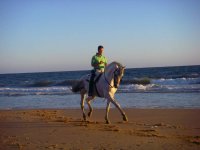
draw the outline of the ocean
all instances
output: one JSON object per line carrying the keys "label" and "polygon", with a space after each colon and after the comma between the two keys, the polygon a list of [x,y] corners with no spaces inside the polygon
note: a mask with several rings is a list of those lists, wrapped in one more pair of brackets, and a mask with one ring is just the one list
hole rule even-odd
{"label": "ocean", "polygon": [[[188,66],[166,67],[138,68],[130,68],[125,70],[125,74],[118,90],[116,94],[116,98],[122,107],[129,108],[200,108],[200,65],[195,66]],[[84,71],[70,71],[54,72],[32,73],[3,74],[0,74],[0,109],[31,109],[48,108],[53,109],[76,108],[80,108],[80,95],[77,93],[72,93],[70,89],[72,84],[85,74],[90,74],[89,70]],[[106,105],[105,99],[100,98],[96,98],[92,105],[97,108],[104,108]]]}

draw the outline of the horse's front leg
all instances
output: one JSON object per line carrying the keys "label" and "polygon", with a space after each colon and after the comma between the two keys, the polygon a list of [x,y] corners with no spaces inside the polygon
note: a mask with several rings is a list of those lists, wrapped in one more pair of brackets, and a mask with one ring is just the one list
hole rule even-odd
{"label": "horse's front leg", "polygon": [[111,101],[107,100],[106,112],[105,119],[107,124],[110,124],[110,122],[108,118],[108,116],[110,108],[110,102]]}
{"label": "horse's front leg", "polygon": [[125,113],[121,108],[119,103],[114,99],[115,98],[110,96],[108,98],[110,101],[110,103],[111,101],[120,112],[122,116],[124,121],[128,121],[128,119]]}
{"label": "horse's front leg", "polygon": [[86,117],[84,108],[85,98],[85,92],[83,91],[79,92],[81,93],[81,103],[80,101],[81,109],[83,114],[83,118],[86,122]]}
{"label": "horse's front leg", "polygon": [[88,97],[86,100],[86,101],[88,105],[89,110],[88,115],[88,117],[91,117],[93,110],[93,109],[90,103],[95,97],[93,95],[92,97]]}

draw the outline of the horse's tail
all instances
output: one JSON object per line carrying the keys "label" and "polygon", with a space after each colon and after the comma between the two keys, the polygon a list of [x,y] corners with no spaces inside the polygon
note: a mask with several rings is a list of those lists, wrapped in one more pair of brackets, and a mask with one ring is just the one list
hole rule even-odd
{"label": "horse's tail", "polygon": [[84,86],[84,85],[82,80],[76,82],[72,85],[72,89],[71,87],[72,92],[78,92],[85,87]]}

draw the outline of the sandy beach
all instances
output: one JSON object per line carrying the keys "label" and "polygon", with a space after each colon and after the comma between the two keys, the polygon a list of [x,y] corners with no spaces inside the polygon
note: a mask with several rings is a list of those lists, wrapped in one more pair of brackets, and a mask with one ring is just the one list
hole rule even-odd
{"label": "sandy beach", "polygon": [[105,124],[104,117],[105,113],[105,109],[95,109],[92,117],[86,122],[82,121],[82,115],[80,109],[53,110],[49,109],[47,110],[40,109],[36,110],[0,110],[0,150],[18,150],[16,149],[25,150],[48,149],[54,149],[59,150],[66,149],[171,149],[200,149],[200,109],[125,109],[127,115],[130,121],[124,123],[119,113],[116,109],[111,109],[110,114],[110,118],[111,124]]}

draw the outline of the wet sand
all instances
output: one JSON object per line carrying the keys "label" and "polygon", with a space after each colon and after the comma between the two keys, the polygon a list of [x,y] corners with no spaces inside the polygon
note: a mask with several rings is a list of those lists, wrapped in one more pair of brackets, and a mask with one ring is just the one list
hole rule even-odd
{"label": "wet sand", "polygon": [[51,149],[61,150],[76,149],[139,149],[188,149],[195,150],[200,149],[200,109],[124,109],[127,115],[129,120],[128,122],[123,122],[120,113],[115,109],[111,109],[109,117],[110,117],[111,124],[105,124],[104,118],[105,114],[105,109],[95,109],[92,116],[89,121],[86,122],[81,119],[82,115],[80,109],[52,110],[51,109],[45,110],[39,109],[41,110],[0,110],[0,149],[3,150],[18,149],[22,150]]}

